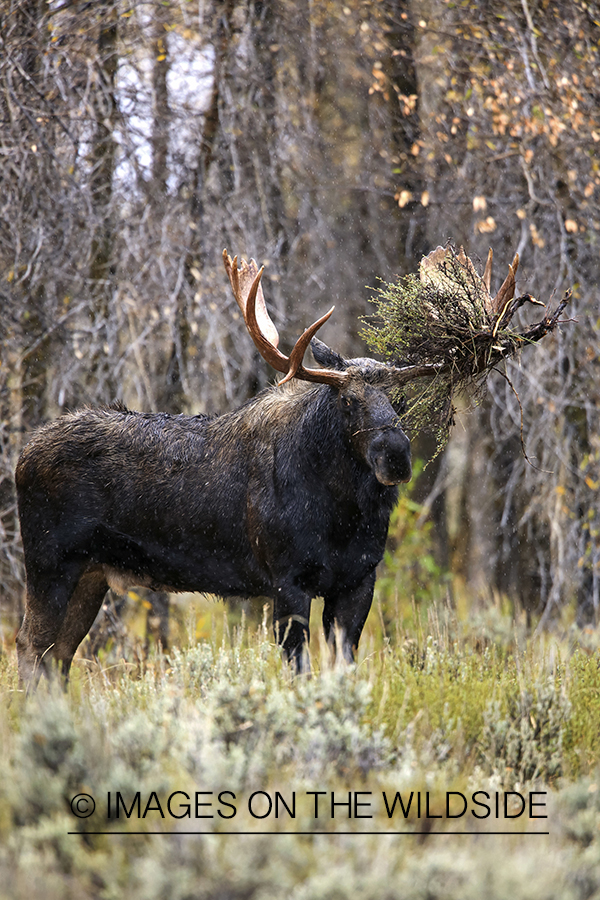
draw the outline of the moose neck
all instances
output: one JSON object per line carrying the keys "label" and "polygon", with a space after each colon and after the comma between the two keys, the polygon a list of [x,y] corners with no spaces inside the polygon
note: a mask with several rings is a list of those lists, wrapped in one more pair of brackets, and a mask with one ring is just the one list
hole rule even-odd
{"label": "moose neck", "polygon": [[350,437],[350,428],[340,409],[338,389],[324,385],[310,386],[292,383],[288,386],[276,388],[271,395],[272,410],[277,422],[277,440],[280,454],[287,458],[289,465],[318,475],[320,482],[325,485],[335,494],[353,494],[357,502],[364,508],[378,507],[389,512],[395,504],[398,493],[397,487],[380,484],[364,459],[354,451]]}

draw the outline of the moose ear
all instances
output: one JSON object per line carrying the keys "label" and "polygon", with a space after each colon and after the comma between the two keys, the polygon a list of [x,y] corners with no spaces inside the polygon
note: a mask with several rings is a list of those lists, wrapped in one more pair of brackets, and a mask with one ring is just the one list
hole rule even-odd
{"label": "moose ear", "polygon": [[310,345],[313,355],[318,364],[327,368],[342,371],[348,369],[348,362],[340,355],[331,349],[323,342],[314,336],[310,343]]}

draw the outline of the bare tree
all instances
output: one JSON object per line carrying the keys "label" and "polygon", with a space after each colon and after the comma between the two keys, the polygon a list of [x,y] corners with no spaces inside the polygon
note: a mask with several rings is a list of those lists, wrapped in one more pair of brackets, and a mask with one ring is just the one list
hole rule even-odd
{"label": "bare tree", "polygon": [[[348,356],[363,352],[353,322],[368,311],[369,286],[417,268],[420,257],[449,238],[483,259],[492,244],[497,272],[505,268],[516,246],[522,258],[520,286],[545,301],[574,285],[577,326],[565,327],[550,343],[525,352],[523,369],[515,365],[491,384],[488,401],[456,430],[445,458],[428,468],[418,496],[431,496],[441,554],[470,585],[489,585],[547,616],[571,599],[583,619],[597,616],[600,594],[596,499],[600,455],[597,388],[598,174],[596,161],[600,127],[596,90],[598,27],[586,6],[548,0],[541,29],[539,8],[524,0],[484,4],[413,3],[408,0],[348,0],[347,4],[232,0],[73,3],[68,0],[6,0],[0,12],[0,299],[4,331],[0,343],[0,585],[16,610],[22,585],[12,479],[13,462],[28,432],[40,422],[82,403],[106,403],[118,398],[140,409],[194,412],[221,410],[250,396],[272,377],[245,339],[240,314],[225,290],[220,255],[224,245],[264,261],[275,323],[293,331],[336,302],[336,322],[328,336]],[[419,452],[428,457],[432,448],[416,441]]]}

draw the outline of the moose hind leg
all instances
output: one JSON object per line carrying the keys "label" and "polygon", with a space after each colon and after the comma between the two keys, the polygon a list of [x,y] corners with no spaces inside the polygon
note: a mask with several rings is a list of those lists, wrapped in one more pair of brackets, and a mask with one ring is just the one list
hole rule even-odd
{"label": "moose hind leg", "polygon": [[26,606],[24,618],[16,638],[19,672],[20,680],[27,684],[36,684],[42,673],[49,674],[55,655],[55,645],[66,615],[70,598],[76,588],[82,573],[82,568],[79,564],[64,568],[58,577],[54,571],[48,578],[42,571],[36,571],[34,576],[28,573]]}
{"label": "moose hind leg", "polygon": [[362,631],[372,604],[375,581],[375,570],[366,576],[356,588],[338,593],[326,595],[324,599],[323,622],[326,639],[331,646],[335,645],[336,653],[340,653],[347,662],[354,662],[354,654],[359,642]]}
{"label": "moose hind leg", "polygon": [[79,645],[88,633],[101,607],[109,585],[102,570],[95,570],[86,573],[82,576],[69,602],[67,611],[61,628],[56,640],[54,651],[55,658],[60,664],[63,676],[68,677],[73,657]]}

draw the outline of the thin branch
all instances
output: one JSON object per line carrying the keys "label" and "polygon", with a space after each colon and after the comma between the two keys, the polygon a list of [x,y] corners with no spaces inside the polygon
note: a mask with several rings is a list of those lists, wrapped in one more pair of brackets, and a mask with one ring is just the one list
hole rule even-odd
{"label": "thin branch", "polygon": [[512,382],[506,373],[500,369],[495,369],[506,381],[510,387],[517,401],[520,412],[520,443],[523,456],[527,463],[535,470],[548,475],[555,474],[551,471],[542,469],[534,464],[526,452],[524,440],[524,419],[523,408],[517,391]]}

